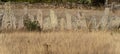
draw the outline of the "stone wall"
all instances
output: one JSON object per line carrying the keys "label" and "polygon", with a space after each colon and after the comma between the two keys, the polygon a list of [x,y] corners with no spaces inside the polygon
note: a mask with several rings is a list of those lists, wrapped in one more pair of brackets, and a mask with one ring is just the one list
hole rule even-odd
{"label": "stone wall", "polygon": [[109,8],[105,8],[105,10],[104,11],[90,10],[83,10],[75,9],[77,10],[73,9],[29,9],[26,7],[25,7],[22,9],[15,9],[10,7],[10,6],[11,5],[6,3],[4,9],[1,9],[0,12],[0,28],[1,32],[3,30],[20,30],[25,28],[24,21],[26,18],[31,20],[32,21],[37,21],[39,25],[42,30],[59,30],[57,31],[64,30],[84,30],[91,31],[96,30],[94,31],[101,30],[112,30],[117,29],[117,31],[120,27],[120,15],[116,15],[112,14]]}

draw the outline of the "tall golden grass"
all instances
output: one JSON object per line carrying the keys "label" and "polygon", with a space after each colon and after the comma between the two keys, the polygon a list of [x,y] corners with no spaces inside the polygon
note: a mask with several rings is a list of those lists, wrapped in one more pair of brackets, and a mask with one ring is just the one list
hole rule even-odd
{"label": "tall golden grass", "polygon": [[84,32],[78,31],[80,32],[73,31],[71,32],[45,32],[47,33],[41,32],[22,32],[6,33],[1,33],[0,36],[0,54],[120,54],[120,35],[119,33],[107,32]]}

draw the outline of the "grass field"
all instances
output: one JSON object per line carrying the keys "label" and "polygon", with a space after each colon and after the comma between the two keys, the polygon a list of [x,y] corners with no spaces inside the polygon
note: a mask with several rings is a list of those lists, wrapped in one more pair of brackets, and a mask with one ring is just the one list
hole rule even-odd
{"label": "grass field", "polygon": [[[23,4],[15,5],[10,4],[12,3],[7,3],[4,5],[0,5],[1,6],[0,9],[0,54],[120,54],[120,12],[117,8],[113,9],[107,7],[104,11],[104,9],[102,6],[99,10],[99,8],[91,7],[88,9],[84,9],[83,7],[72,9],[67,9],[62,7],[57,9],[50,7],[52,8],[45,8],[50,6],[43,4],[46,6],[43,8],[41,8],[41,6],[37,4],[36,5],[37,8],[31,6],[32,4],[28,5],[30,4],[21,5]],[[35,32],[27,32],[29,31],[37,31]]]}
{"label": "grass field", "polygon": [[47,33],[39,32],[22,32],[6,33],[1,33],[0,36],[0,54],[120,54],[120,35],[119,33],[105,32],[76,32],[72,31],[74,32],[48,32],[50,33],[46,32]]}

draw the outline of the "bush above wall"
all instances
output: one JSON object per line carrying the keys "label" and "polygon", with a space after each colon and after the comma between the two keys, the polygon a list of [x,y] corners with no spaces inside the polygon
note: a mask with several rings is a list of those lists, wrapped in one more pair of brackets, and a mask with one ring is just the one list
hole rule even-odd
{"label": "bush above wall", "polygon": [[74,3],[87,4],[94,4],[95,1],[98,5],[99,3],[103,4],[105,3],[100,3],[106,1],[104,0],[96,0],[98,1],[94,0],[0,0],[3,2],[9,2],[7,1],[16,2],[23,2],[36,3],[66,3],[71,2],[69,3]]}

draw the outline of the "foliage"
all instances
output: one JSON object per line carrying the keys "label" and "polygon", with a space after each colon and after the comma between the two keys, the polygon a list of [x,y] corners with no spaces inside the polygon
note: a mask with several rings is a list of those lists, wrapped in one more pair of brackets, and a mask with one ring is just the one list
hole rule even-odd
{"label": "foliage", "polygon": [[85,4],[91,4],[92,2],[92,0],[79,0],[80,3]]}
{"label": "foliage", "polygon": [[95,6],[102,5],[106,4],[105,3],[105,0],[0,0],[3,2],[9,2],[7,1],[16,2],[22,2],[35,3],[50,3],[63,4],[70,3],[73,4],[71,3],[82,4],[87,4]]}
{"label": "foliage", "polygon": [[25,26],[27,30],[32,31],[41,31],[41,29],[38,23],[38,21],[25,20],[24,21],[24,26]]}
{"label": "foliage", "polygon": [[1,0],[4,2],[10,1],[15,2],[30,2],[31,3],[38,2],[51,3],[58,2],[56,3],[60,3],[73,2],[77,2],[75,3],[79,2],[83,4],[86,3],[91,3],[91,0]]}

